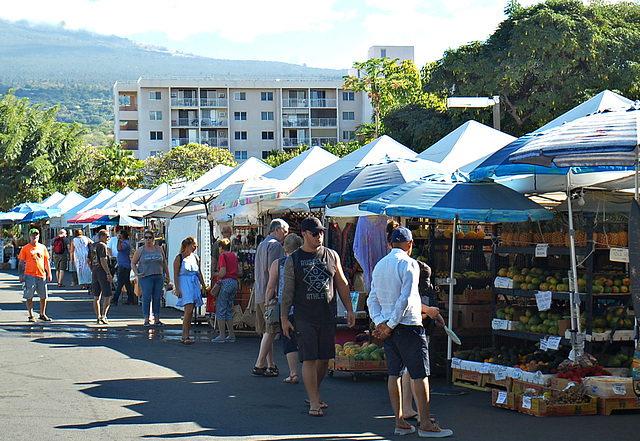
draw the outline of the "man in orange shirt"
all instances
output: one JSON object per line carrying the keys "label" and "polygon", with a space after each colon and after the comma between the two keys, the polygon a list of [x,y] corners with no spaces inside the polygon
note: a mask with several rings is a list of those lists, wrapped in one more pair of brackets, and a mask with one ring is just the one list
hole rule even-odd
{"label": "man in orange shirt", "polygon": [[50,283],[52,279],[51,269],[49,263],[49,254],[46,247],[42,244],[38,242],[39,238],[39,230],[34,228],[29,231],[30,243],[24,246],[21,250],[18,257],[19,263],[20,281],[24,283],[24,297],[29,315],[28,319],[31,323],[35,321],[33,313],[33,298],[36,291],[40,299],[40,314],[39,319],[43,321],[53,321],[46,314],[46,305],[48,296],[45,275]]}

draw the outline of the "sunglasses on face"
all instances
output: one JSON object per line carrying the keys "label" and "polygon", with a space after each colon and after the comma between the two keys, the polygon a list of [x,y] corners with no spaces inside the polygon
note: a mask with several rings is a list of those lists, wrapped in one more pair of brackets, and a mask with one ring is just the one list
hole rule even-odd
{"label": "sunglasses on face", "polygon": [[196,244],[192,244],[192,247],[195,249],[199,248],[198,247],[198,245]]}
{"label": "sunglasses on face", "polygon": [[320,234],[324,235],[324,231],[322,230],[315,232],[308,232],[315,238],[317,238]]}
{"label": "sunglasses on face", "polygon": [[147,240],[153,240],[154,238],[150,236],[145,236],[144,239]]}

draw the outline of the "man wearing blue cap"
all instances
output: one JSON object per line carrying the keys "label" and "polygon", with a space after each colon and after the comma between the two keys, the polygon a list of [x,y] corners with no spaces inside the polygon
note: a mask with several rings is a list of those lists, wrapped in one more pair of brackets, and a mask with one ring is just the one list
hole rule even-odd
{"label": "man wearing blue cap", "polygon": [[[401,407],[402,395],[400,384],[401,373],[406,368],[409,373],[414,389],[420,424],[418,431],[419,437],[445,437],[453,435],[453,431],[449,429],[441,429],[435,421],[430,419],[428,377],[430,372],[428,346],[421,315],[423,309],[419,292],[419,282],[420,270],[418,262],[410,257],[413,246],[412,232],[404,227],[399,227],[392,232],[391,239],[392,251],[375,265],[372,275],[371,290],[367,301],[370,316],[376,327],[373,335],[383,340],[388,368],[388,389],[391,403],[395,416],[394,435],[404,435],[416,432],[416,428],[404,420]],[[424,307],[428,316],[435,319],[440,311],[437,307]]]}

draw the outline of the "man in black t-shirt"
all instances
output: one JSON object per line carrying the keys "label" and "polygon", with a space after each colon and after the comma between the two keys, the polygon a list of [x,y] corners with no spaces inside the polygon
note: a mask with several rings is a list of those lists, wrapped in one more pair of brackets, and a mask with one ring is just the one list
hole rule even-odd
{"label": "man in black t-shirt", "polygon": [[[302,370],[304,383],[309,397],[309,416],[323,416],[323,409],[328,406],[322,401],[319,391],[320,385],[327,372],[329,359],[333,358],[335,351],[336,289],[347,310],[347,325],[352,328],[355,323],[355,316],[352,307],[348,285],[341,266],[339,257],[335,251],[322,246],[325,228],[316,217],[308,217],[301,222],[301,229],[304,245],[286,259],[284,270],[284,283],[281,308],[281,322],[284,335],[288,337],[290,330],[296,331],[296,339],[299,349],[299,357],[303,364]],[[293,304],[294,309],[295,329],[288,319],[288,312]]]}
{"label": "man in black t-shirt", "polygon": [[108,239],[108,235],[107,231],[103,229],[98,232],[98,241],[90,245],[90,247],[88,259],[92,269],[92,291],[94,299],[93,303],[97,318],[97,324],[108,324],[107,313],[109,309],[112,294],[111,287],[112,277],[109,266],[109,260],[106,243]]}

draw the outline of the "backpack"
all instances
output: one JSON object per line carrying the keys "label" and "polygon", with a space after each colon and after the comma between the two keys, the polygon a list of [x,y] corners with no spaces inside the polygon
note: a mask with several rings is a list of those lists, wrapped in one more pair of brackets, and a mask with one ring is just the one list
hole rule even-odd
{"label": "backpack", "polygon": [[54,239],[54,246],[53,246],[55,254],[64,254],[65,246],[64,240],[60,237],[59,236]]}

